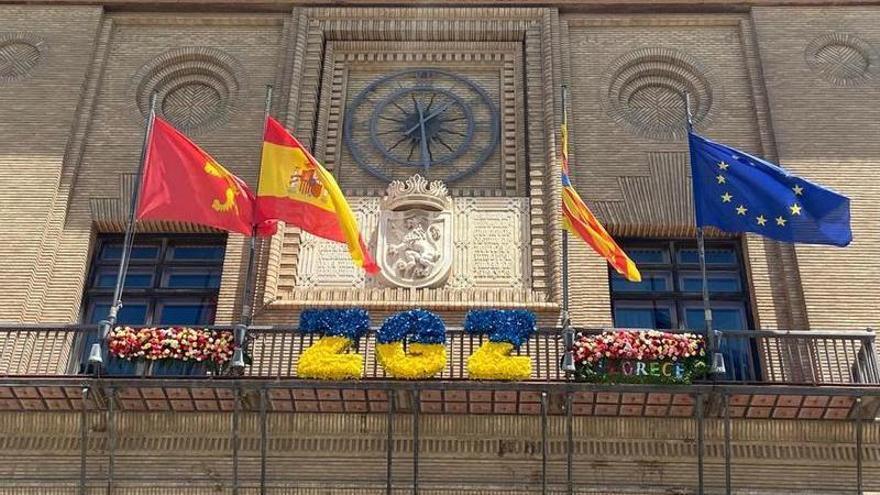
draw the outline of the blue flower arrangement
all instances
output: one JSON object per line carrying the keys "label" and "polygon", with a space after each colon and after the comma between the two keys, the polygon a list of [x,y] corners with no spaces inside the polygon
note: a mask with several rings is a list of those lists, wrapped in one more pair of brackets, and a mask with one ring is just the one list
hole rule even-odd
{"label": "blue flower arrangement", "polygon": [[439,316],[431,312],[421,309],[414,309],[396,314],[386,319],[377,334],[377,342],[381,344],[407,340],[414,343],[431,344],[444,344],[446,339],[445,330],[445,324]]}
{"label": "blue flower arrangement", "polygon": [[490,342],[499,342],[510,343],[517,349],[533,335],[536,330],[536,316],[529,310],[511,310],[489,309],[487,310],[472,310],[467,313],[463,329],[470,334],[488,334]]}
{"label": "blue flower arrangement", "polygon": [[360,308],[351,308],[349,309],[308,309],[301,312],[299,329],[304,333],[316,333],[326,336],[342,336],[357,342],[370,328],[370,321],[368,312]]}

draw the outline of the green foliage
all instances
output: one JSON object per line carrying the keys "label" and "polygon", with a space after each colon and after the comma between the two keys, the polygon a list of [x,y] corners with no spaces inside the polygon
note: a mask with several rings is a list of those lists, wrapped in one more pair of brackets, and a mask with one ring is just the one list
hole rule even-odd
{"label": "green foliage", "polygon": [[[619,372],[609,373],[602,367],[589,363],[578,364],[575,374],[575,379],[582,382],[616,384],[620,383],[633,384],[690,384],[695,379],[701,378],[707,374],[709,367],[705,357],[691,357],[680,361],[684,366],[684,373],[678,377],[674,375],[667,376],[659,375],[638,375],[634,374],[628,375]],[[661,365],[672,361],[659,361]]]}

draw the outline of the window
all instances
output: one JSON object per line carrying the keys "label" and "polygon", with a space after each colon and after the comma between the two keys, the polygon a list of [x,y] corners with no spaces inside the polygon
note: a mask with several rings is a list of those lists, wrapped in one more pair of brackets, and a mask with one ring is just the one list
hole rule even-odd
{"label": "window", "polygon": [[[124,303],[117,320],[122,325],[209,325],[213,323],[219,288],[226,241],[225,236],[210,235],[188,236],[183,235],[163,236],[135,236],[123,297]],[[82,321],[93,324],[105,319],[110,308],[122,249],[123,236],[119,235],[102,235],[97,239],[85,290]],[[87,355],[93,336],[84,348]]]}
{"label": "window", "polygon": [[[632,240],[620,244],[638,266],[642,275],[642,281],[638,283],[629,282],[610,269],[610,281],[614,326],[622,328],[680,329],[705,330],[702,297],[702,281],[696,242],[691,240],[642,241]],[[718,330],[744,330],[752,328],[742,255],[738,241],[706,241],[707,279],[713,313],[713,326]],[[730,377],[742,378],[738,370],[744,370],[748,367],[749,345],[744,339],[725,339],[720,344],[720,350],[724,353]]]}

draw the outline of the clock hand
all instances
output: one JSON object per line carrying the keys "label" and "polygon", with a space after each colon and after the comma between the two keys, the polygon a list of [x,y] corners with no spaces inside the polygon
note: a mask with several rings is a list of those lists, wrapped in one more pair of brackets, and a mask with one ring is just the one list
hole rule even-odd
{"label": "clock hand", "polygon": [[426,134],[425,124],[426,120],[420,102],[416,105],[419,116],[419,124],[421,137],[420,141],[421,155],[421,160],[425,173],[427,174],[430,164],[430,160]]}
{"label": "clock hand", "polygon": [[[436,117],[446,111],[454,102],[447,102],[445,105],[431,113],[426,117],[424,119],[424,123]],[[417,129],[422,122],[421,119],[419,124],[413,126],[409,129],[404,132],[405,135],[409,135]]]}
{"label": "clock hand", "polygon": [[449,107],[453,105],[454,102],[450,101],[440,108],[429,114],[428,115],[425,119],[426,122],[436,117],[446,111]]}

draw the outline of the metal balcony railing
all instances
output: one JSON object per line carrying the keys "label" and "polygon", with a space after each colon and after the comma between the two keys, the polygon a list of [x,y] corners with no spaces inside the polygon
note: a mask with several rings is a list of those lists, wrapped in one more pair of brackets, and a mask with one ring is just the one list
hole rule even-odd
{"label": "metal balcony railing", "polygon": [[[875,335],[872,331],[760,331],[722,331],[718,349],[724,357],[726,371],[714,377],[715,382],[787,385],[851,385],[880,383]],[[68,376],[82,374],[91,343],[98,341],[98,326],[0,325],[0,376]],[[295,378],[299,355],[319,337],[298,332],[296,327],[250,327],[247,347],[253,361],[244,371],[246,377]],[[546,383],[563,382],[571,379],[558,368],[564,350],[561,328],[541,328],[517,353],[532,358],[533,371],[529,381]],[[447,329],[448,364],[435,379],[448,380],[467,379],[466,360],[488,337],[465,334],[460,328]],[[140,364],[110,358],[105,371],[110,375],[171,376],[206,374],[204,369]],[[356,351],[365,356],[365,379],[381,379],[387,377],[375,357],[375,331],[371,331],[358,342]],[[583,334],[600,334],[604,329],[576,329]]]}

